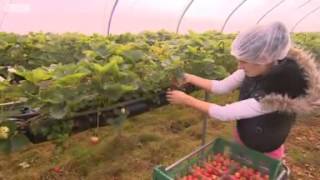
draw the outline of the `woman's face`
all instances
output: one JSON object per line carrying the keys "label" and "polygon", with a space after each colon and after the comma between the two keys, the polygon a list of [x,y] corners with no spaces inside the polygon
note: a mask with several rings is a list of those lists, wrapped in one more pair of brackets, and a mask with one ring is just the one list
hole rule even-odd
{"label": "woman's face", "polygon": [[267,72],[271,69],[272,65],[272,63],[266,64],[256,64],[247,62],[242,60],[238,60],[238,69],[243,69],[248,77],[253,77],[265,74]]}

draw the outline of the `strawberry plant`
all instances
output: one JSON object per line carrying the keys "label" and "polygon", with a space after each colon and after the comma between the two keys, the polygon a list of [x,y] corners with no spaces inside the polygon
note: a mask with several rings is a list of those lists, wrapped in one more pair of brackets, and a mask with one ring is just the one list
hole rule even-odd
{"label": "strawberry plant", "polygon": [[[77,40],[77,36],[69,34],[58,41],[58,44],[68,47],[65,43],[69,42],[80,42],[85,44],[81,49],[75,47],[69,51],[78,50],[83,54],[78,54],[78,60],[73,60],[65,59],[63,64],[62,61],[54,61],[55,57],[51,57],[52,53],[48,48],[54,45],[58,39],[56,35],[39,33],[41,34],[30,34],[22,37],[16,41],[25,43],[24,49],[29,48],[31,54],[26,53],[28,58],[26,64],[22,63],[23,66],[16,66],[17,74],[25,79],[15,86],[34,108],[39,108],[41,114],[38,118],[32,119],[31,126],[34,132],[37,131],[49,135],[48,131],[58,132],[46,125],[51,121],[67,120],[81,110],[96,109],[97,113],[97,127],[99,125],[101,109],[119,102],[139,98],[146,98],[156,103],[160,102],[158,94],[163,92],[171,85],[170,81],[176,76],[186,70],[193,70],[210,73],[210,70],[204,70],[204,68],[215,67],[214,61],[209,60],[202,61],[207,64],[201,64],[197,67],[192,63],[184,61],[177,53],[178,47],[175,41],[170,41],[170,33],[160,33],[155,38],[161,38],[151,45],[141,42],[137,42],[137,39],[144,38],[144,35],[128,40],[133,41],[126,44],[118,44],[97,36],[90,37],[80,36]],[[50,58],[50,62],[44,60],[42,54],[36,54],[44,49],[48,58]],[[65,137],[63,136],[51,135],[49,137]],[[45,65],[41,67],[33,68],[37,65]],[[220,75],[224,75],[226,71],[221,71]],[[96,44],[90,41],[96,39]],[[194,66],[194,69],[189,67]]]}
{"label": "strawberry plant", "polygon": [[[232,61],[233,57],[229,54],[231,42],[235,38],[233,34],[223,34],[215,32],[208,32],[200,34],[191,32],[186,35],[179,35],[163,31],[154,33],[146,32],[135,35],[129,33],[120,35],[113,35],[108,37],[97,35],[87,36],[75,33],[66,33],[62,35],[47,33],[30,33],[26,35],[18,35],[10,33],[0,33],[0,57],[2,66],[13,66],[17,70],[16,74],[26,79],[17,84],[10,83],[8,73],[5,68],[0,68],[0,72],[6,80],[0,84],[0,88],[6,86],[6,93],[2,93],[0,98],[1,102],[26,98],[32,107],[40,109],[41,117],[31,123],[34,129],[38,129],[37,124],[45,124],[46,120],[53,121],[57,120],[65,121],[82,110],[95,109],[97,113],[98,123],[102,108],[124,101],[140,98],[146,99],[159,104],[158,96],[171,86],[171,80],[185,72],[213,79],[221,79],[236,68],[236,61]],[[300,45],[307,47],[317,53],[316,44],[319,34],[315,33],[303,35],[299,33],[294,37]]]}
{"label": "strawberry plant", "polygon": [[320,33],[315,32],[312,32],[308,33],[297,33],[293,34],[293,37],[295,41],[296,45],[297,45],[311,52],[315,55],[315,56],[318,61],[320,58]]}
{"label": "strawberry plant", "polygon": [[21,149],[26,145],[30,143],[28,139],[27,139],[25,135],[18,133],[16,124],[14,122],[10,121],[6,121],[0,120],[0,152],[7,153],[14,152],[12,151],[17,151]]}
{"label": "strawberry plant", "polygon": [[109,122],[117,129],[117,133],[118,137],[122,137],[122,128],[124,123],[127,118],[129,112],[124,108],[119,109],[115,109],[116,112],[115,112],[118,116],[115,118],[110,119]]}

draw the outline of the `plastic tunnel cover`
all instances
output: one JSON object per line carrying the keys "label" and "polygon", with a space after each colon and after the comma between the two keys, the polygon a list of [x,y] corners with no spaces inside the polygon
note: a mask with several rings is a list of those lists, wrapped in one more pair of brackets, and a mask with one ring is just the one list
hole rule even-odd
{"label": "plastic tunnel cover", "polygon": [[[91,0],[90,2],[86,0],[63,0],[49,1],[27,0],[2,0],[0,3],[0,31],[17,33],[40,32],[38,31],[60,33],[69,32],[76,32],[88,34],[97,33],[106,35],[108,22],[112,8],[116,0]],[[156,31],[163,29],[169,31],[175,32],[180,17],[190,0],[178,0],[174,1],[170,0],[119,0],[113,18],[110,30],[111,34],[118,34],[127,32]],[[182,21],[179,32],[185,33],[191,30],[197,32],[201,32],[209,30],[215,30],[219,31],[228,15],[242,0],[222,1],[224,0],[203,0],[199,1],[194,1],[186,13]],[[224,32],[237,32],[255,24],[264,14],[281,0],[261,0],[259,1],[247,1],[233,14],[225,28]],[[294,26],[296,22],[308,12],[320,5],[318,1],[311,1],[307,4],[305,0],[300,0],[292,1],[286,0],[261,20],[260,24],[268,23],[276,20],[284,22],[290,30]],[[319,16],[320,10],[310,15],[300,23],[294,32],[305,31],[319,31],[320,27],[320,21],[316,20]]]}

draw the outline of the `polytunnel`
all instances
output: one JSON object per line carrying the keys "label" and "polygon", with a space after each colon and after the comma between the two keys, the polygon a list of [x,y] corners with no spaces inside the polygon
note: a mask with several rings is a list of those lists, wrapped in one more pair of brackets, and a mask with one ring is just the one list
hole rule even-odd
{"label": "polytunnel", "polygon": [[[60,0],[54,2],[30,0],[21,1],[7,0],[2,0],[0,5],[1,9],[1,30],[7,32],[25,33],[38,31],[59,33],[68,32],[79,32],[87,34],[96,33],[103,34],[107,34],[108,26],[112,10],[115,5],[110,32],[116,34],[131,32],[135,33],[147,30],[154,31],[163,29],[169,31],[175,32],[180,18],[185,10],[180,29],[181,33],[185,33],[190,30],[198,32],[202,32],[208,30],[221,30],[225,20],[228,16],[238,5],[243,3],[242,7],[237,10],[229,20],[228,24],[225,29],[226,32],[237,32],[255,24],[263,17],[260,23],[267,23],[275,20],[284,22],[291,30],[300,19],[314,9],[314,13],[309,15],[300,25],[296,27],[295,31],[300,32],[315,32],[319,31],[319,23],[316,18],[319,17],[319,10],[315,10],[320,6],[318,0],[298,0],[294,1],[288,0],[281,1],[277,0],[245,1],[238,0],[226,1],[212,1],[208,0],[196,1],[180,0],[176,1],[162,0],[127,0],[121,1],[103,0],[94,0],[89,3],[84,0],[77,1],[73,0],[67,2]],[[191,3],[190,7],[188,8],[189,3]]]}
{"label": "polytunnel", "polygon": [[320,0],[155,0],[55,0],[0,0],[0,179],[59,179],[168,180],[201,180],[230,179],[234,180],[271,179],[318,179],[320,140],[319,142],[320,74],[319,68],[320,48]]}

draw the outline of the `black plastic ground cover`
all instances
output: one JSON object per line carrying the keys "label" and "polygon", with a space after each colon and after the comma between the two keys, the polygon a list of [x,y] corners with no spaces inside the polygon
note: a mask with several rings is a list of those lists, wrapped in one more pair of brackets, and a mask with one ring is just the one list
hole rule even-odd
{"label": "black plastic ground cover", "polygon": [[[159,93],[157,98],[156,96],[157,101],[141,98],[118,103],[114,105],[104,108],[100,109],[99,118],[99,127],[102,126],[110,125],[112,120],[119,117],[119,113],[121,109],[125,109],[126,113],[126,117],[130,117],[138,115],[152,110],[156,108],[161,107],[168,104],[166,97],[166,91],[162,91],[164,92]],[[73,134],[97,127],[97,117],[98,113],[97,108],[93,110],[84,111],[73,114],[71,118],[70,118],[73,122],[72,134]],[[43,136],[39,135],[35,135],[31,133],[30,129],[27,129],[26,132],[27,137],[34,143],[38,143],[48,140]],[[198,89],[191,85],[188,85],[181,89],[182,90],[187,93],[193,92]],[[34,117],[34,114],[31,116]]]}

